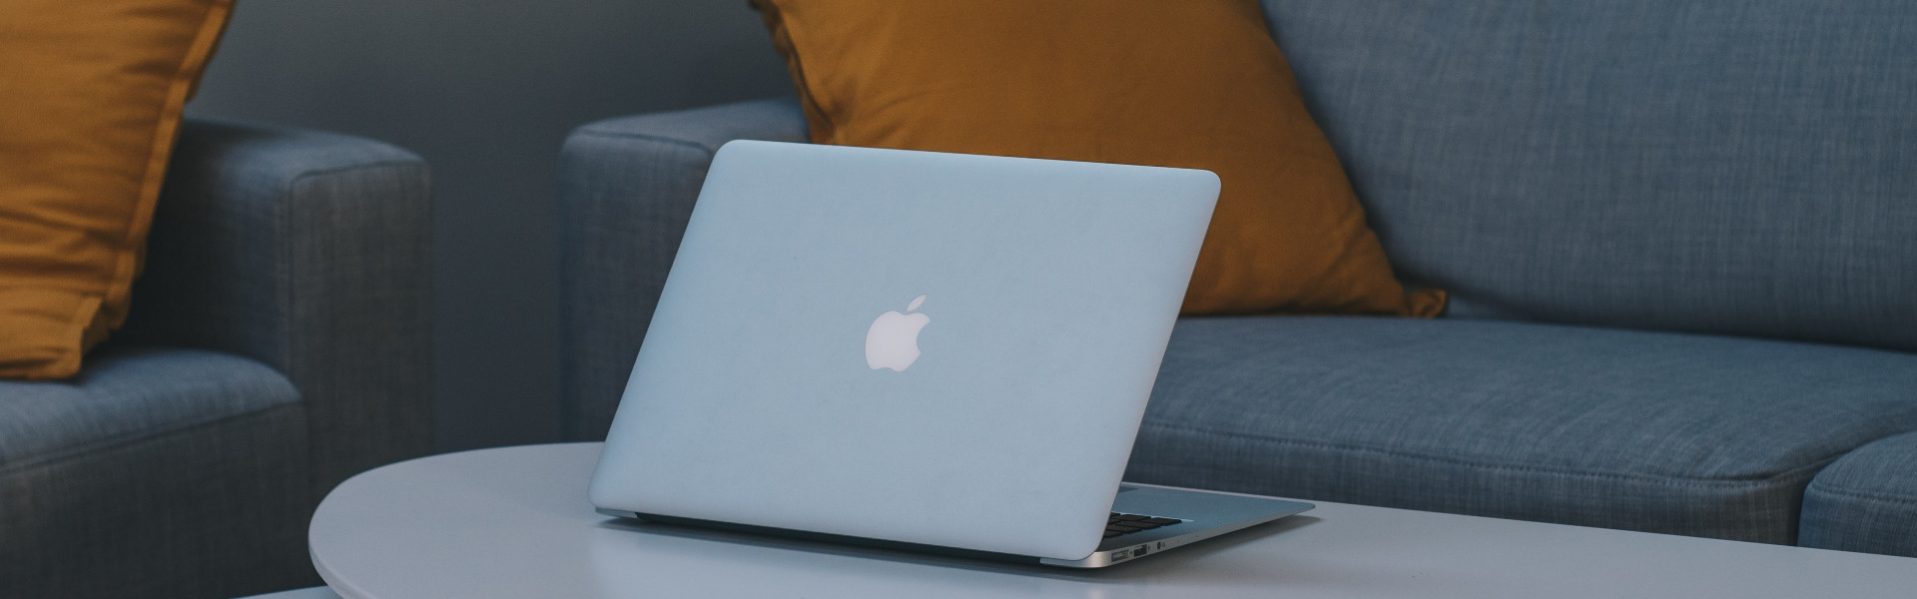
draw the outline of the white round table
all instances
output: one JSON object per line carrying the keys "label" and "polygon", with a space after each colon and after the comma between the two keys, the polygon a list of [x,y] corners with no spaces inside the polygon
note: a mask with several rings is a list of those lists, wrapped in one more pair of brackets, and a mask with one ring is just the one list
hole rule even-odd
{"label": "white round table", "polygon": [[515,447],[448,454],[395,464],[361,474],[338,486],[318,508],[309,531],[310,556],[323,579],[342,597],[813,597],[1307,597],[1668,596],[1707,597],[1787,596],[1908,597],[1917,586],[1917,559],[1880,556],[1317,502],[1314,512],[1113,568],[1083,571],[938,557],[625,521],[599,516],[585,498],[599,443]]}

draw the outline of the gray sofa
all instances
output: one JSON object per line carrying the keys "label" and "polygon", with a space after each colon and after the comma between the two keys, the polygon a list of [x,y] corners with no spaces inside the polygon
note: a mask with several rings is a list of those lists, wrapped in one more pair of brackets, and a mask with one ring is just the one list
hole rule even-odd
{"label": "gray sofa", "polygon": [[431,440],[428,170],[418,156],[385,144],[338,135],[189,120],[183,129],[153,225],[145,273],[136,286],[129,327],[90,355],[80,376],[65,382],[0,382],[0,597],[141,597],[234,596],[318,583],[305,552],[305,529],[313,508],[332,486],[360,470],[428,452]]}
{"label": "gray sofa", "polygon": [[[1917,8],[1898,2],[1639,0],[1600,3],[1269,1],[1264,4],[1275,37],[1289,55],[1310,107],[1335,146],[1403,278],[1451,291],[1451,308],[1439,319],[1250,316],[1186,318],[1175,332],[1127,475],[1134,480],[1306,498],[1700,536],[1917,556],[1917,230],[1917,51]],[[713,151],[731,138],[804,141],[802,116],[791,101],[770,100],[608,120],[580,127],[565,143],[562,162],[564,409],[570,438],[599,439],[608,424]]]}

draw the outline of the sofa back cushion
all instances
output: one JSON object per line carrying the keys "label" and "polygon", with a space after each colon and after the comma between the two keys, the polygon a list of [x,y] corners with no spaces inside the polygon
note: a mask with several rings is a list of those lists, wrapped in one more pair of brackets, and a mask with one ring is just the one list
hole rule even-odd
{"label": "sofa back cushion", "polygon": [[962,2],[874,2],[870,0],[755,0],[793,76],[814,143],[1208,169],[1220,176],[1222,190],[1183,304],[1185,313],[1345,313],[1432,316],[1442,311],[1443,295],[1434,289],[1408,290],[1398,281],[1326,139],[1307,113],[1281,51],[1272,43],[1256,0],[969,0]]}
{"label": "sofa back cushion", "polygon": [[1917,49],[1917,6],[1897,0],[1744,0],[1627,0],[1614,2],[1265,0],[1266,14],[1278,42],[1291,59],[1309,107],[1332,139],[1396,267],[1410,281],[1443,287],[1453,293],[1450,314],[1779,337],[1917,349]]}

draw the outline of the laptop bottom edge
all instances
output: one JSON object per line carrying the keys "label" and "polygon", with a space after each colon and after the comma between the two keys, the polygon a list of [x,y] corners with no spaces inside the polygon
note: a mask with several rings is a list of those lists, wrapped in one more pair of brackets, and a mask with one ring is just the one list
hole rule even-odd
{"label": "laptop bottom edge", "polygon": [[1040,564],[1040,558],[1029,556],[887,540],[753,525],[597,508],[598,513],[613,517],[643,520],[648,522],[818,542],[917,553],[1002,562],[1033,564]]}
{"label": "laptop bottom edge", "polygon": [[1312,509],[1312,504],[1278,499],[1209,491],[1126,483],[1121,489],[1112,511],[1162,516],[1183,520],[1177,525],[1107,538],[1094,553],[1075,561],[869,538],[600,508],[596,512],[610,517],[828,543],[990,561],[1085,569],[1101,568],[1157,554],[1197,542],[1274,521]]}

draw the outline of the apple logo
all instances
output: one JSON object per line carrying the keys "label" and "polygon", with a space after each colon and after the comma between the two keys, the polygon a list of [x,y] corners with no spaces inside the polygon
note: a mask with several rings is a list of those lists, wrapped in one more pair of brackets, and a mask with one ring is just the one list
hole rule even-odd
{"label": "apple logo", "polygon": [[904,313],[889,311],[878,316],[871,324],[867,333],[865,350],[868,366],[872,369],[886,368],[900,372],[908,368],[919,358],[918,337],[922,329],[931,321],[925,313],[916,312],[924,302],[927,296],[921,295],[911,301]]}

